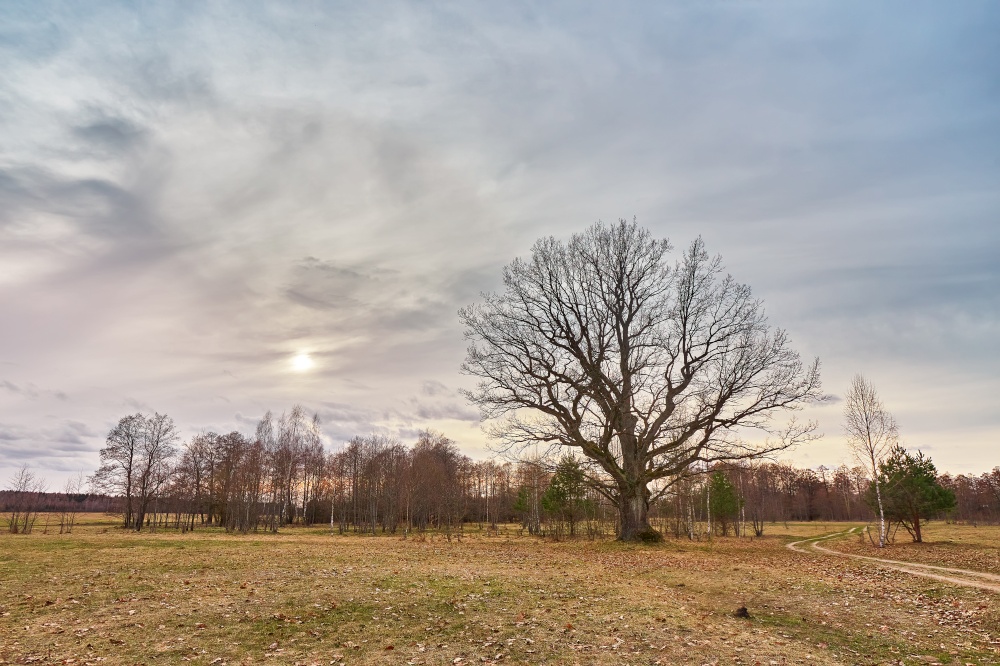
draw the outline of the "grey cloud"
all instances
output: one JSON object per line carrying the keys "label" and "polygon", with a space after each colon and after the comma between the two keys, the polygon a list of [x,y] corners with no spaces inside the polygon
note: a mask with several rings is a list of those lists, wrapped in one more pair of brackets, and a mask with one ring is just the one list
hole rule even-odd
{"label": "grey cloud", "polygon": [[423,428],[407,428],[406,427],[398,429],[398,438],[405,443],[411,443],[417,441],[424,430]]}
{"label": "grey cloud", "polygon": [[308,308],[330,312],[336,319],[325,324],[330,327],[382,336],[403,333],[410,334],[451,324],[454,304],[442,299],[441,287],[424,278],[379,268],[370,269],[343,266],[309,257],[296,268],[294,284],[285,293],[292,302]]}
{"label": "grey cloud", "polygon": [[45,396],[50,396],[62,401],[68,400],[69,396],[64,392],[59,390],[41,389],[33,384],[29,383],[22,386],[3,379],[0,383],[0,387],[12,393],[18,394],[30,399],[35,400]]}
{"label": "grey cloud", "polygon": [[[307,412],[317,414],[320,419],[322,432],[327,441],[338,442],[347,441],[355,436],[367,434],[383,428],[379,424],[380,417],[376,412],[352,405],[333,402],[320,402],[312,404],[304,403]],[[258,416],[248,416],[239,411],[233,417],[237,429],[250,436],[265,413],[263,409]],[[228,432],[231,426],[213,425],[200,427],[197,431]],[[272,416],[276,419],[282,415],[282,410],[271,409]]]}
{"label": "grey cloud", "polygon": [[419,298],[416,303],[378,305],[370,311],[372,330],[388,333],[397,336],[419,335],[429,331],[439,330],[443,328],[452,328],[454,324],[453,316],[454,306],[434,298]]}
{"label": "grey cloud", "polygon": [[29,385],[30,386],[22,387],[17,385],[7,380],[0,381],[0,387],[1,387],[13,393],[25,395],[30,398],[38,398],[38,391]]}
{"label": "grey cloud", "polygon": [[99,178],[57,180],[44,188],[44,196],[54,204],[54,212],[75,217],[80,222],[82,230],[93,234],[112,238],[118,243],[124,240],[156,235],[152,214],[145,201],[116,183]]}
{"label": "grey cloud", "polygon": [[[142,197],[109,180],[100,178],[81,178],[62,176],[34,166],[0,169],[0,223],[8,225],[20,220],[26,211],[42,211],[75,222],[79,232],[114,241],[116,247],[139,240],[147,242],[164,240],[158,231],[154,213]],[[42,238],[37,238],[38,245],[46,241]]]}
{"label": "grey cloud", "polygon": [[320,402],[318,412],[323,423],[337,422],[340,423],[368,423],[377,420],[377,413],[371,410],[364,409],[347,403],[325,402]]}
{"label": "grey cloud", "polygon": [[17,220],[20,212],[42,201],[41,197],[36,193],[27,181],[30,175],[10,169],[0,168],[0,207],[0,225],[7,225]]}
{"label": "grey cloud", "polygon": [[403,424],[410,425],[417,423],[429,421],[452,420],[473,424],[479,423],[480,419],[479,411],[464,400],[458,397],[457,393],[440,382],[431,380],[422,383],[420,389],[421,396],[411,396],[406,402],[406,407],[393,409],[390,413],[392,417],[400,420]]}
{"label": "grey cloud", "polygon": [[151,414],[156,412],[147,402],[131,397],[126,397],[121,401],[121,406],[130,410],[133,410],[137,413],[142,413]]}
{"label": "grey cloud", "polygon": [[87,425],[79,421],[67,420],[55,426],[35,429],[13,424],[0,424],[0,457],[8,465],[30,464],[39,461],[45,461],[45,465],[58,464],[58,459],[69,455],[92,454],[100,448],[101,437]]}
{"label": "grey cloud", "polygon": [[72,131],[73,135],[87,143],[90,150],[105,151],[111,155],[117,155],[134,149],[146,142],[146,130],[125,119],[110,117],[97,120],[86,124],[73,127]]}
{"label": "grey cloud", "polygon": [[[462,359],[461,350],[461,334],[453,328],[443,326],[420,336],[414,331],[401,330],[381,332],[376,330],[372,332],[372,337],[343,347],[332,359],[337,376],[356,378],[369,385],[397,386],[399,377],[425,376],[431,370],[450,372],[452,368],[458,368]],[[372,340],[378,343],[374,346]]]}
{"label": "grey cloud", "polygon": [[63,50],[68,40],[68,35],[56,21],[45,20],[44,11],[40,6],[26,5],[16,9],[10,7],[4,8],[4,24],[0,31],[0,48],[11,56],[30,59],[35,62],[46,62]]}
{"label": "grey cloud", "polygon": [[306,307],[324,310],[351,310],[366,306],[360,292],[365,291],[372,296],[377,295],[381,281],[377,273],[367,272],[311,257],[307,257],[295,268],[293,284],[285,291],[290,300]]}
{"label": "grey cloud", "polygon": [[480,415],[478,410],[468,405],[457,402],[445,402],[443,403],[431,404],[417,403],[415,406],[415,414],[421,420],[455,420],[476,423],[480,422]]}
{"label": "grey cloud", "polygon": [[286,293],[288,297],[292,302],[305,307],[322,310],[335,310],[348,307],[356,307],[361,305],[361,301],[356,301],[345,297],[341,294],[333,293],[312,295],[305,293],[300,289],[290,288]]}
{"label": "grey cloud", "polygon": [[346,442],[356,436],[362,436],[373,432],[384,431],[388,432],[381,423],[383,419],[376,411],[353,405],[342,403],[327,402],[317,405],[316,412],[320,418],[323,431],[331,442]]}
{"label": "grey cloud", "polygon": [[[263,413],[257,417],[247,416],[239,412],[236,412],[233,417],[236,422],[246,427],[256,428],[257,425],[263,417]],[[213,430],[210,427],[209,430]]]}
{"label": "grey cloud", "polygon": [[213,106],[218,102],[214,84],[209,73],[201,69],[188,69],[178,63],[176,55],[172,56],[166,52],[160,51],[149,54],[134,65],[126,79],[138,99],[182,105],[209,107]]}
{"label": "grey cloud", "polygon": [[478,299],[482,293],[498,290],[502,283],[502,275],[501,266],[512,260],[514,256],[508,257],[495,257],[495,264],[457,270],[448,279],[445,286],[450,302],[466,305]]}
{"label": "grey cloud", "polygon": [[455,392],[450,389],[443,383],[435,380],[425,380],[421,386],[421,394],[434,397],[443,395],[451,397],[455,395]]}
{"label": "grey cloud", "polygon": [[74,441],[80,441],[79,438],[84,437],[91,437],[100,436],[100,433],[97,432],[87,424],[83,422],[72,420],[68,420],[63,424],[64,431],[72,436]]}

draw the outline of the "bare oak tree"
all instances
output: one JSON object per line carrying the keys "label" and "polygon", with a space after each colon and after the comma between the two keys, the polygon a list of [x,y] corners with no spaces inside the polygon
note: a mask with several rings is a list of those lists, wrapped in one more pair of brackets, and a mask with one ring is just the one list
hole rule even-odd
{"label": "bare oak tree", "polygon": [[[530,259],[516,259],[504,269],[504,292],[483,295],[484,301],[459,311],[471,343],[463,371],[480,379],[476,389],[465,394],[493,424],[491,434],[513,451],[538,443],[577,449],[590,461],[590,480],[619,508],[621,540],[660,539],[647,518],[655,481],[658,496],[695,463],[751,458],[815,438],[815,423],[774,426],[773,415],[820,396],[819,360],[805,367],[781,330],[769,328],[761,302],[753,298],[749,288],[722,274],[721,259],[709,257],[699,237],[673,268],[667,263],[668,241],[655,239],[633,221],[610,224],[597,223],[565,244],[550,237],[535,242]],[[764,434],[748,442],[742,435],[749,429]]]}
{"label": "bare oak tree", "polygon": [[886,410],[873,385],[860,374],[856,374],[853,379],[845,401],[844,415],[845,421],[844,427],[850,449],[857,461],[862,464],[871,475],[875,490],[879,521],[879,531],[878,546],[882,549],[886,544],[886,525],[881,486],[879,479],[879,465],[889,454],[898,441],[898,426],[893,416]]}

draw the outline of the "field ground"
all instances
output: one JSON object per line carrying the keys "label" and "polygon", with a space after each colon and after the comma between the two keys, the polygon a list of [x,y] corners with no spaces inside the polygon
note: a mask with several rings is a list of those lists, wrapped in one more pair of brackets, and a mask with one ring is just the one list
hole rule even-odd
{"label": "field ground", "polygon": [[[925,543],[913,543],[911,537],[903,530],[897,531],[895,542],[887,550],[884,556],[893,559],[947,567],[954,567],[1000,574],[1000,530],[996,527],[977,527],[969,525],[951,525],[940,522],[932,522],[923,528]],[[879,555],[868,539],[858,536],[829,542],[826,546],[843,552],[865,555]]]}
{"label": "field ground", "polygon": [[[464,539],[330,536],[325,529],[287,529],[277,535],[234,536],[211,530],[188,533],[131,534],[115,529],[111,518],[91,516],[71,534],[0,535],[0,663],[54,664],[467,664],[480,663],[631,664],[722,664],[774,666],[778,664],[1000,664],[1000,594],[949,585],[822,553],[797,553],[784,547],[787,543],[846,529],[847,525],[829,523],[770,525],[764,539],[717,538],[709,542],[668,541],[656,546],[580,541],[554,543],[516,535],[466,535]],[[905,533],[885,556],[999,573],[1000,528],[930,524],[926,546],[904,546]],[[856,536],[825,545],[875,555]],[[745,603],[750,618],[736,618],[732,612]]]}

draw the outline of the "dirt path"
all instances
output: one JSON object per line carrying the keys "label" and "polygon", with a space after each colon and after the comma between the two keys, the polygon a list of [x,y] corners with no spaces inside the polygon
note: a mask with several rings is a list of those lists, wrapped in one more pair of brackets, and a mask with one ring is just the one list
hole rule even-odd
{"label": "dirt path", "polygon": [[861,528],[852,528],[847,531],[793,542],[787,545],[789,549],[797,552],[808,553],[806,545],[824,553],[847,558],[872,562],[881,567],[957,585],[982,589],[1000,593],[1000,575],[962,569],[909,562],[884,559],[841,552],[823,547],[820,542],[846,536]]}

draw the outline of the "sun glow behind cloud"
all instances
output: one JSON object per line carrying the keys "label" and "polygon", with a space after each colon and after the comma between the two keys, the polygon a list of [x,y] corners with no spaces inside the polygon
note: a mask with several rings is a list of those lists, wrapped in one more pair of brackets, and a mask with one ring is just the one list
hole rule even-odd
{"label": "sun glow behind cloud", "polygon": [[293,371],[301,373],[306,372],[315,367],[315,363],[309,354],[304,352],[302,352],[295,355],[290,361],[291,367]]}

